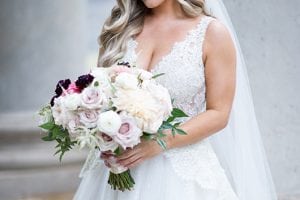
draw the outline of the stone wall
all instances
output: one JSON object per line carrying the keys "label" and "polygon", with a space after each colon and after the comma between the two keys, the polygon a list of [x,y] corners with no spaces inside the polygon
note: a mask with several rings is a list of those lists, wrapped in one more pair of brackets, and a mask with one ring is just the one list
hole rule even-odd
{"label": "stone wall", "polygon": [[243,1],[233,0],[224,1],[236,29],[247,64],[249,77],[255,104],[257,117],[266,147],[267,154],[269,158],[271,168],[278,193],[282,196],[290,195],[293,196],[300,194],[300,110],[300,72],[299,63],[300,41],[300,1],[296,0],[287,1],[283,0],[274,1],[270,0],[258,1],[260,0],[245,0]]}
{"label": "stone wall", "polygon": [[29,0],[2,0],[0,3],[0,22],[1,26],[0,33],[0,77],[1,81],[0,88],[0,94],[1,98],[0,107],[0,112],[10,112],[24,110],[35,110],[43,103],[47,101],[52,93],[57,80],[67,77],[73,78],[80,73],[84,73],[87,46],[86,21],[86,1],[82,0],[53,0],[49,1]]}

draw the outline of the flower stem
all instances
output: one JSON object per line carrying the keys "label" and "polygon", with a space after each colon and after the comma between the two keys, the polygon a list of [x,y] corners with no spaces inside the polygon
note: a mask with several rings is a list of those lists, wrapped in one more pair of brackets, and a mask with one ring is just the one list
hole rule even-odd
{"label": "flower stem", "polygon": [[110,173],[108,181],[108,184],[112,186],[110,187],[115,190],[119,190],[123,192],[126,190],[132,190],[135,183],[133,178],[132,177],[130,173],[130,170],[128,170],[124,172],[119,174],[115,174],[111,172]]}

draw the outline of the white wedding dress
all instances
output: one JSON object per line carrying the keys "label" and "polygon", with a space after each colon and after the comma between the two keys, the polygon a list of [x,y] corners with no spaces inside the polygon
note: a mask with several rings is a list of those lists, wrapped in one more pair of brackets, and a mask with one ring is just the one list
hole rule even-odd
{"label": "white wedding dress", "polygon": [[[87,161],[81,173],[82,181],[74,197],[75,200],[181,200],[185,199],[190,200],[236,200],[238,199],[208,139],[204,139],[194,144],[179,148],[168,150],[157,156],[144,162],[135,168],[131,169],[131,173],[136,183],[132,191],[121,192],[112,190],[107,183],[109,174],[109,170],[99,158],[99,152],[94,152]],[[163,57],[152,71],[155,74],[164,72],[166,74],[156,79],[162,84],[169,89],[170,94],[175,100],[174,104],[185,111],[190,117],[198,114],[206,110],[205,92],[205,67],[202,60],[202,46],[207,28],[210,22],[217,19],[209,16],[204,16],[193,29],[189,31],[184,40],[175,43],[169,53]],[[131,38],[128,42],[128,48],[123,60],[125,61],[134,62],[137,56],[136,50],[137,42]]]}

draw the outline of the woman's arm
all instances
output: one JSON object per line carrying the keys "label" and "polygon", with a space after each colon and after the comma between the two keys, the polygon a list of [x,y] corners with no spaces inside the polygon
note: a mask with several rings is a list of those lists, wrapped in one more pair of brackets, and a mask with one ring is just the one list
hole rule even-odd
{"label": "woman's arm", "polygon": [[172,137],[172,135],[168,135],[167,140],[167,144],[168,148],[180,147],[189,144],[194,143],[215,133],[224,128],[227,124],[233,100],[235,88],[235,78],[236,54],[233,42],[227,29],[224,25],[217,21],[214,21],[209,25],[203,46],[203,50],[205,58],[206,95],[206,103],[207,107],[206,111],[194,117],[179,127],[188,133],[188,135],[176,135],[176,137]]}
{"label": "woman's arm", "polygon": [[[227,29],[223,24],[215,20],[209,25],[203,47],[203,51],[205,59],[206,94],[206,111],[192,118],[180,126],[180,128],[187,132],[187,135],[176,135],[174,138],[168,130],[166,140],[167,148],[172,148],[179,147],[194,143],[224,128],[227,124],[233,100],[235,88],[235,80],[236,54],[233,42]],[[117,157],[118,162],[123,165],[130,168],[135,166],[144,160],[154,156],[162,152],[161,147],[154,141],[143,141],[132,149],[126,150],[121,156]],[[105,155],[101,155],[103,159],[106,159]]]}

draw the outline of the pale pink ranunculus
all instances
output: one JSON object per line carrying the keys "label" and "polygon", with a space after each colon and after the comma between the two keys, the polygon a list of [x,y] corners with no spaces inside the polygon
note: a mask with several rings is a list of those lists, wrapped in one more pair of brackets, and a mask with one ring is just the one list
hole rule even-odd
{"label": "pale pink ranunculus", "polygon": [[95,109],[100,108],[107,102],[107,98],[103,91],[99,88],[95,87],[88,87],[84,89],[81,94],[81,98],[82,106],[88,109]]}
{"label": "pale pink ranunculus", "polygon": [[98,112],[94,110],[84,110],[80,112],[79,113],[79,119],[82,124],[83,124],[88,128],[95,128],[97,126],[98,116]]}
{"label": "pale pink ranunculus", "polygon": [[131,148],[140,143],[140,138],[142,134],[142,130],[137,126],[137,123],[134,117],[128,115],[123,112],[120,115],[122,122],[121,126],[118,131],[113,137],[114,140],[125,149],[128,147],[132,147]]}

